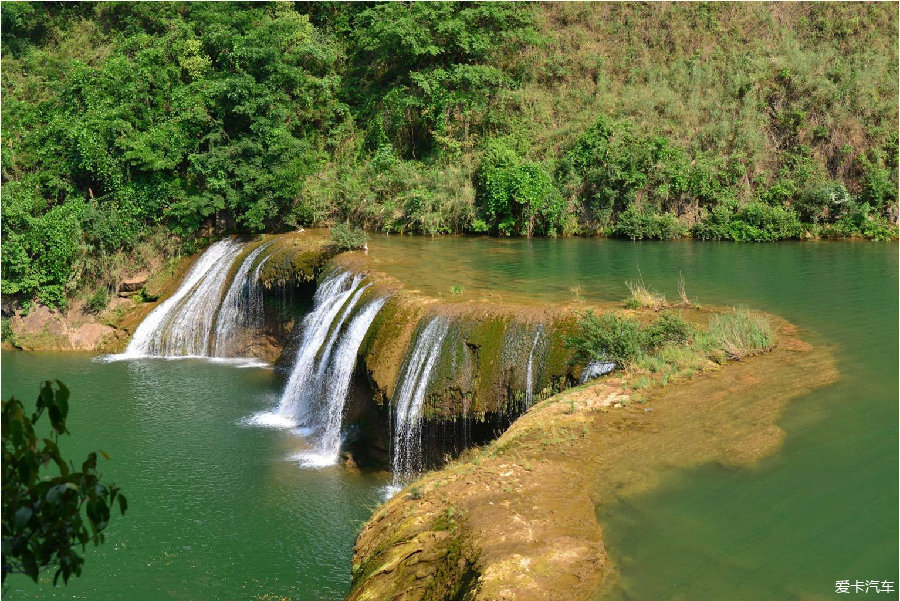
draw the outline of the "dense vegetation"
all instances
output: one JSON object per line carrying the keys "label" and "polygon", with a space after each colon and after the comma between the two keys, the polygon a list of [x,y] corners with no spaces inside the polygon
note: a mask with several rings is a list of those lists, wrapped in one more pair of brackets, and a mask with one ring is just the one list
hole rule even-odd
{"label": "dense vegetation", "polygon": [[74,295],[99,299],[98,288],[113,289],[126,271],[155,255],[177,253],[223,232],[257,232],[341,222],[386,232],[485,232],[501,235],[598,235],[662,239],[691,235],[706,239],[759,241],[816,236],[895,238],[897,207],[897,14],[893,4],[705,4],[303,3],[267,4],[209,3],[5,3],[2,10],[2,292],[59,306]]}
{"label": "dense vegetation", "polygon": [[683,319],[679,313],[663,312],[651,322],[643,324],[635,318],[616,311],[610,311],[598,316],[592,310],[581,313],[574,333],[566,339],[566,344],[573,352],[573,361],[584,364],[613,362],[616,368],[626,370],[632,385],[639,389],[655,383],[664,384],[672,377],[688,376],[702,370],[710,361],[721,364],[728,360],[738,360],[771,350],[775,342],[772,326],[765,316],[740,308],[713,315],[706,330],[699,328]]}

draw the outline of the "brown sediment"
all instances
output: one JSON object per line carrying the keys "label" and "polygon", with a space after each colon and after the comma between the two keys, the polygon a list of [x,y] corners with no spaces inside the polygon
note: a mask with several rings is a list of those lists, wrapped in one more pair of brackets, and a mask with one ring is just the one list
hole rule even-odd
{"label": "brown sediment", "polygon": [[617,377],[608,377],[593,384],[572,389],[544,401],[516,421],[499,439],[407,487],[377,511],[364,527],[355,546],[351,600],[426,599],[507,600],[525,601],[594,598],[616,581],[616,571],[605,550],[602,529],[595,517],[596,507],[654,488],[666,471],[713,462],[749,468],[780,447],[784,434],[776,422],[788,400],[834,381],[838,375],[832,355],[826,348],[813,348],[800,339],[794,326],[777,320],[777,346],[772,352],[719,367],[710,363],[702,374],[645,392],[645,403],[627,403],[632,391]]}

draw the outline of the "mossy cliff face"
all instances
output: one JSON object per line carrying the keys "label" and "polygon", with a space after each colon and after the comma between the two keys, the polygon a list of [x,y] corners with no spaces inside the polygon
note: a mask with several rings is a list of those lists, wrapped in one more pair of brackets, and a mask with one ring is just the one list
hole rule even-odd
{"label": "mossy cliff face", "polygon": [[698,374],[641,393],[645,402],[628,402],[637,396],[627,376],[611,375],[545,399],[519,418],[501,437],[486,447],[471,450],[458,460],[406,487],[377,511],[361,531],[355,547],[351,601],[485,600],[548,601],[594,599],[615,581],[616,570],[607,553],[596,516],[599,509],[655,487],[666,470],[716,462],[738,467],[751,466],[779,447],[784,435],[776,421],[788,400],[837,379],[834,359],[826,349],[812,348],[798,339],[794,327],[779,321],[776,350],[766,354],[721,366],[708,362]]}
{"label": "mossy cliff face", "polygon": [[369,285],[358,306],[376,297],[387,299],[361,344],[356,371],[367,383],[361,399],[357,394],[347,422],[358,427],[358,440],[349,446],[358,460],[385,465],[392,442],[387,439],[390,416],[398,402],[398,391],[405,375],[406,366],[428,323],[439,318],[448,324],[426,388],[422,411],[422,452],[425,466],[438,466],[473,444],[484,444],[498,435],[532,403],[576,384],[581,367],[570,363],[571,353],[564,342],[575,326],[577,311],[587,307],[578,304],[552,306],[505,303],[460,298],[438,299],[404,287],[399,281],[374,268],[376,262],[362,251],[338,255],[330,263],[330,267],[365,275],[365,283]]}
{"label": "mossy cliff face", "polygon": [[[405,288],[395,279],[372,268],[365,254],[356,252],[339,255],[331,263],[336,267],[366,274],[366,282],[372,284],[363,299],[381,296],[388,299],[371,326],[360,350],[361,363],[372,383],[376,403],[391,403],[403,369],[405,359],[415,345],[425,323],[436,317],[447,320],[449,324],[426,394],[425,419],[453,419],[461,415],[480,417],[493,413],[516,415],[525,409],[526,391],[530,387],[536,399],[544,398],[575,383],[581,368],[570,363],[571,352],[565,346],[565,338],[574,328],[577,310],[584,309],[582,305],[536,306],[478,301],[436,299]],[[526,382],[529,357],[532,364],[531,382]]]}

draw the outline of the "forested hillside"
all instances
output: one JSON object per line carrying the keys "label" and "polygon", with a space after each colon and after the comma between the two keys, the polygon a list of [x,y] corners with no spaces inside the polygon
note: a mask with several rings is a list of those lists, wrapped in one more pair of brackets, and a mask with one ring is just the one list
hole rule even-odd
{"label": "forested hillside", "polygon": [[896,238],[898,137],[897,5],[893,3],[680,4],[298,3],[3,3],[2,15],[2,293],[59,307],[72,297],[113,289],[126,271],[151,256],[189,251],[207,238],[229,232],[267,232],[346,221],[377,232],[445,233],[480,232],[498,235],[594,235],[665,239],[688,235],[700,238],[757,241],[820,236]]}

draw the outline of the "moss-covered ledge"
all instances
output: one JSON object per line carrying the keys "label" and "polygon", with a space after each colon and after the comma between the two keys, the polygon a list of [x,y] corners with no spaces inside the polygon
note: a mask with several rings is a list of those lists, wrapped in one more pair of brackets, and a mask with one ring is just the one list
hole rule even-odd
{"label": "moss-covered ledge", "polygon": [[365,274],[369,287],[360,304],[376,297],[386,297],[387,301],[373,322],[360,350],[361,363],[373,388],[375,401],[380,404],[390,403],[407,355],[415,344],[420,330],[433,316],[449,320],[449,329],[426,396],[424,411],[425,419],[448,420],[464,415],[478,418],[490,414],[519,415],[525,408],[525,366],[533,354],[532,388],[536,399],[545,398],[576,383],[581,373],[581,366],[570,363],[571,353],[564,341],[576,326],[577,313],[587,308],[602,310],[610,307],[586,305],[582,303],[532,304],[470,300],[463,297],[435,298],[406,287],[397,279],[377,269],[377,263],[363,251],[339,254],[331,262],[331,266]]}
{"label": "moss-covered ledge", "polygon": [[670,380],[668,385],[641,390],[643,402],[632,402],[636,387],[631,375],[618,373],[544,400],[519,419],[500,438],[410,485],[378,510],[360,532],[354,551],[350,600],[529,600],[591,599],[615,581],[616,571],[606,552],[596,508],[655,487],[664,471],[712,462],[748,467],[779,447],[784,434],[776,422],[788,400],[837,379],[835,361],[827,349],[810,347],[800,339],[794,326],[778,320],[774,351],[721,366],[711,362],[692,377]]}

